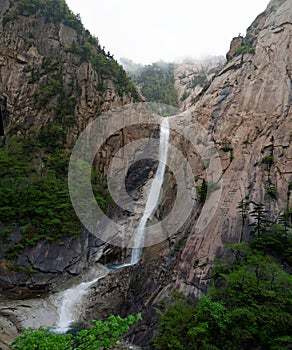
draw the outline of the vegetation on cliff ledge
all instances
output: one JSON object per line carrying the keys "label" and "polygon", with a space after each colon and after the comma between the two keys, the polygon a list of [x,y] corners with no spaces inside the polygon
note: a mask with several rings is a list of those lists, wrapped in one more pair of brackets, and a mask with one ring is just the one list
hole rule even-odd
{"label": "vegetation on cliff ledge", "polygon": [[[292,239],[291,212],[286,211],[281,218],[282,224],[271,222],[265,219],[265,208],[260,204],[253,203],[255,209],[244,213],[255,218],[249,242],[228,245],[229,253],[225,261],[218,261],[212,270],[210,275],[211,281],[207,295],[202,297],[198,302],[190,298],[175,295],[176,300],[172,305],[163,304],[162,309],[158,311],[161,317],[159,332],[154,342],[158,350],[173,349],[182,350],[191,349],[198,350],[202,349],[225,350],[235,349],[248,350],[252,349],[273,350],[287,349],[288,345],[292,343],[292,277],[290,273],[292,266]],[[247,208],[241,204],[240,208]]]}
{"label": "vegetation on cliff ledge", "polygon": [[[82,88],[77,76],[73,74],[69,80],[64,78],[64,56],[67,64],[74,61],[76,63],[88,62],[92,69],[96,71],[95,91],[98,96],[94,102],[97,115],[108,108],[103,106],[109,83],[114,96],[123,103],[130,100],[139,101],[140,97],[133,83],[110,53],[100,46],[98,39],[84,29],[79,15],[74,15],[69,9],[65,0],[16,0],[10,2],[10,8],[1,19],[6,34],[10,32],[13,37],[18,35],[18,20],[20,24],[27,20],[28,35],[22,36],[25,43],[23,50],[34,45],[41,54],[44,37],[40,40],[37,34],[38,28],[53,28],[57,34],[62,24],[74,29],[76,33],[71,44],[66,46],[60,42],[57,50],[44,55],[38,62],[25,62],[23,78],[28,80],[28,84],[34,93],[18,99],[26,101],[26,108],[30,107],[32,116],[22,116],[25,107],[20,103],[13,106],[14,112],[9,112],[9,124],[0,145],[0,193],[2,200],[0,211],[0,241],[1,249],[7,259],[16,259],[26,248],[34,246],[40,240],[52,241],[61,239],[62,235],[75,237],[81,233],[81,225],[71,205],[67,182],[67,171],[71,150],[80,130],[86,126],[86,122],[79,112],[82,97]],[[104,180],[100,173],[93,171],[92,184],[96,198],[102,210],[107,211],[111,202]],[[7,44],[13,50],[18,50],[12,42]],[[13,239],[21,233],[21,239]],[[10,88],[2,86],[4,91]]]}
{"label": "vegetation on cliff ledge", "polygon": [[124,58],[122,61],[128,69],[128,73],[132,78],[135,83],[140,87],[142,95],[144,96],[147,102],[156,102],[161,103],[175,107],[179,106],[177,93],[175,87],[174,68],[174,64],[170,63],[163,62],[163,61],[154,63],[150,65],[142,66]]}

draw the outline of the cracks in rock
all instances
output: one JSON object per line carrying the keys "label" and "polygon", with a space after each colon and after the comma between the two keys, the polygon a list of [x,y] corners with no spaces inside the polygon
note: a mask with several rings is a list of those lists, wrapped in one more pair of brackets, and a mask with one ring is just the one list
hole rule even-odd
{"label": "cracks in rock", "polygon": [[[292,23],[290,22],[284,22],[276,26],[271,29],[272,30],[274,34],[278,34],[278,33],[282,32],[282,30],[286,29],[282,27],[285,27],[287,25],[292,25]],[[283,29],[279,31],[275,31],[277,32],[274,31],[278,29]]]}
{"label": "cracks in rock", "polygon": [[246,63],[241,61],[240,63],[235,63],[231,65],[228,67],[227,67],[219,72],[217,75],[217,77],[219,77],[226,73],[227,72],[231,70],[236,70],[241,68],[243,63]]}
{"label": "cracks in rock", "polygon": [[29,264],[31,268],[32,269],[38,272],[43,274],[58,273],[58,271],[45,271],[40,268],[39,268],[35,266],[34,265],[31,261],[28,255],[24,255],[24,256]]}
{"label": "cracks in rock", "polygon": [[286,119],[288,116],[291,108],[292,100],[292,78],[291,73],[288,67],[286,67],[286,74],[290,82],[289,94],[288,103],[288,104],[285,111],[284,112],[284,118]]}
{"label": "cracks in rock", "polygon": [[205,288],[202,288],[202,285],[198,284],[194,282],[189,281],[185,281],[181,284],[185,284],[183,285],[194,287],[199,291],[203,293],[205,292]]}

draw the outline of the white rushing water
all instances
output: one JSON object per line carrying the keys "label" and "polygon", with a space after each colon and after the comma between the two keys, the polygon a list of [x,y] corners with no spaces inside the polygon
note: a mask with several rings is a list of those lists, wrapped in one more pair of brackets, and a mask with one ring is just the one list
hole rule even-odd
{"label": "white rushing water", "polygon": [[[57,312],[59,316],[59,320],[54,327],[54,331],[57,333],[66,333],[70,329],[70,325],[79,318],[84,308],[83,305],[83,298],[88,294],[90,289],[96,282],[108,274],[108,269],[104,268],[97,268],[91,269],[85,279],[89,279],[89,281],[81,283],[77,285],[58,293],[52,296],[52,301],[57,307]],[[95,275],[94,279],[91,275]]]}
{"label": "white rushing water", "polygon": [[160,131],[159,158],[159,163],[157,171],[153,180],[151,186],[148,197],[146,203],[144,212],[137,229],[134,240],[134,247],[132,251],[131,260],[130,266],[139,262],[142,253],[144,241],[144,234],[147,221],[154,213],[159,203],[159,198],[163,182],[166,164],[168,151],[169,139],[169,122],[168,118],[163,118],[162,121]]}
{"label": "white rushing water", "polygon": [[[131,261],[128,263],[118,265],[111,267],[114,269],[118,269],[138,263],[141,257],[144,241],[144,234],[147,221],[154,213],[159,203],[159,198],[163,182],[167,158],[169,137],[169,122],[167,118],[163,118],[160,131],[159,156],[159,163],[157,171],[151,185],[144,212],[140,220],[134,239],[134,248],[132,250]],[[83,278],[86,282],[82,282],[74,287],[67,289],[52,296],[51,300],[57,308],[57,312],[59,316],[59,319],[53,330],[58,333],[65,333],[70,329],[70,325],[79,318],[82,313],[84,297],[89,293],[90,289],[97,281],[105,276],[109,271],[107,268],[91,268],[88,275]]]}

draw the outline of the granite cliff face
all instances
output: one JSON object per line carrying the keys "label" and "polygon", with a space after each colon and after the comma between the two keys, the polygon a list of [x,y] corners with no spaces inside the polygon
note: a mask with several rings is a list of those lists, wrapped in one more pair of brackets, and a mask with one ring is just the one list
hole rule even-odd
{"label": "granite cliff face", "polygon": [[[68,8],[64,1],[19,1],[3,0],[0,4],[0,120],[1,146],[3,150],[9,150],[11,139],[23,145],[29,143],[27,150],[33,170],[30,178],[46,172],[47,165],[56,155],[56,149],[66,158],[79,134],[89,122],[102,113],[119,106],[139,101],[141,97],[121,66],[115,61],[110,53],[106,53],[96,38],[83,28],[81,21]],[[90,262],[91,250],[97,251],[104,244],[79,229],[80,237],[64,237],[57,243],[40,240],[34,247],[30,247],[13,261],[17,265],[25,268],[20,271],[9,272],[8,263],[2,259],[0,285],[5,291],[17,295],[26,291],[47,290],[51,278],[66,271],[69,275],[80,273]],[[21,244],[21,233],[24,228],[16,224],[15,230],[7,237],[10,244]],[[1,217],[1,233],[12,222],[5,222]],[[1,245],[1,260],[8,241],[2,240]],[[29,276],[24,272],[29,269],[35,270],[35,276]],[[18,174],[11,174],[11,179]],[[40,254],[45,258],[39,260]],[[72,248],[69,253],[67,246]],[[106,166],[100,165],[101,170]],[[5,163],[5,157],[1,160]]]}
{"label": "granite cliff face", "polygon": [[[67,135],[67,143],[97,115],[112,108],[138,100],[139,96],[123,70],[115,61],[110,54],[106,54],[99,44],[97,39],[84,29],[79,19],[74,16],[63,2],[39,3],[35,1],[31,1],[26,4],[24,2],[4,0],[0,3],[1,33],[0,39],[1,95],[1,101],[4,101],[10,118],[6,122],[6,132],[20,128],[23,133],[30,129],[43,126],[56,120],[62,113],[78,115]],[[61,110],[56,107],[62,102]]]}
{"label": "granite cliff face", "polygon": [[174,67],[175,87],[178,95],[179,105],[180,110],[186,110],[190,108],[195,98],[202,90],[205,85],[208,84],[217,71],[224,65],[225,61],[224,57],[217,56],[219,57],[213,57],[207,58],[201,61],[185,60],[180,63],[176,63]]}
{"label": "granite cliff face", "polygon": [[[194,99],[194,105],[190,110],[174,117],[183,130],[195,128],[198,122],[202,125],[214,142],[219,155],[222,168],[221,187],[222,191],[216,212],[212,216],[210,223],[199,233],[196,228],[198,213],[202,204],[197,204],[189,218],[178,232],[163,243],[150,247],[144,248],[142,259],[138,265],[128,268],[121,273],[109,274],[97,286],[91,297],[93,301],[87,312],[86,318],[89,319],[96,315],[110,314],[117,309],[125,315],[139,311],[143,313],[143,323],[128,336],[130,340],[146,348],[152,348],[149,344],[155,330],[155,324],[158,317],[153,307],[158,307],[161,300],[171,298],[171,291],[176,290],[187,296],[196,297],[205,292],[210,268],[215,257],[221,257],[225,255],[224,245],[229,242],[238,242],[249,237],[251,220],[243,222],[238,207],[240,201],[244,200],[264,204],[271,220],[277,219],[287,208],[291,210],[292,154],[291,119],[292,84],[291,77],[291,48],[292,0],[272,0],[264,13],[259,16],[249,28],[246,37],[234,40],[227,56],[228,62],[223,67]],[[185,155],[192,167],[196,182],[193,186],[200,186],[205,175],[205,171],[196,149],[190,147],[190,143],[172,131],[171,143]],[[176,185],[172,173],[166,173],[163,187],[164,197],[156,217],[164,217],[168,207],[174,202]],[[214,185],[214,192],[219,190]]]}
{"label": "granite cliff face", "polygon": [[[291,208],[290,195],[292,174],[291,105],[292,100],[291,59],[291,47],[292,1],[272,0],[264,13],[260,15],[248,29],[243,50],[240,48],[235,55],[216,76],[209,87],[198,100],[191,115],[210,131],[220,153],[223,170],[223,190],[218,210],[208,228],[199,235],[191,234],[182,253],[182,261],[188,261],[189,270],[181,275],[189,282],[198,275],[199,267],[191,267],[195,257],[201,261],[212,258],[227,241],[238,241],[241,237],[241,221],[237,207],[240,201],[247,197],[254,202],[266,204],[267,210],[279,216],[287,206]],[[266,158],[271,156],[271,163],[267,165]],[[242,235],[247,235],[249,231],[244,231]],[[203,276],[207,272],[203,267]],[[270,188],[275,190],[274,196]]]}
{"label": "granite cliff face", "polygon": [[[224,245],[228,242],[239,242],[242,238],[247,238],[250,230],[247,222],[243,223],[238,208],[240,201],[247,200],[265,204],[271,219],[275,219],[288,208],[291,208],[292,152],[291,121],[292,83],[291,67],[292,47],[291,37],[292,29],[292,0],[272,0],[264,13],[259,16],[247,30],[247,35],[228,56],[228,62],[215,76],[210,84],[196,97],[194,105],[188,114],[181,114],[181,122],[185,128],[192,128],[197,121],[207,129],[220,155],[223,173],[222,180],[222,192],[217,210],[208,226],[200,234],[195,231],[196,219],[194,215],[177,236],[159,246],[145,249],[142,263],[132,275],[127,299],[128,303],[124,310],[146,309],[144,318],[146,327],[151,328],[155,319],[155,314],[151,310],[151,306],[157,305],[158,301],[167,297],[173,288],[187,295],[196,296],[205,291],[206,277],[210,268],[210,263],[214,258],[224,254]],[[177,147],[182,149],[195,169],[197,156],[194,151],[173,137],[173,141]],[[139,343],[146,345],[151,337],[147,331],[135,336]],[[142,289],[136,287],[144,285]]]}
{"label": "granite cliff face", "polygon": [[[172,290],[177,290],[188,296],[199,296],[206,289],[206,278],[214,257],[224,255],[224,244],[228,242],[238,242],[249,235],[248,222],[243,223],[237,207],[242,199],[264,204],[275,220],[286,208],[291,209],[292,167],[291,105],[292,99],[292,44],[291,39],[292,27],[292,0],[272,0],[264,13],[258,16],[247,32],[247,37],[234,39],[225,65],[193,100],[194,104],[188,112],[175,117],[184,129],[193,129],[198,121],[208,132],[215,145],[220,157],[222,168],[222,191],[218,207],[208,226],[201,233],[196,231],[197,214],[203,204],[198,203],[192,214],[179,231],[163,243],[144,249],[142,259],[139,264],[107,275],[94,288],[90,296],[90,302],[84,316],[85,320],[114,313],[130,314],[139,311],[143,314],[143,324],[130,334],[130,339],[146,348],[155,330],[156,313],[153,308],[163,299],[168,298]],[[91,62],[81,62],[81,55],[65,50],[65,45],[72,44],[72,35],[76,37],[75,30],[63,24],[56,31],[50,32],[51,44],[42,49],[61,53],[60,59],[66,69],[62,76],[66,82],[70,74],[76,74],[79,88],[69,86],[69,98],[73,91],[80,91],[74,109],[79,121],[72,125],[67,137],[68,145],[95,113],[134,100],[129,94],[112,93],[115,83],[112,79],[106,79],[104,93],[95,95],[95,87],[91,77],[99,78],[98,72],[93,69]],[[40,79],[44,74],[40,57],[41,44],[29,48],[24,52],[36,52],[27,58],[17,53],[3,55],[1,71],[3,91],[3,100],[0,104],[5,130],[13,130],[12,115],[18,116],[15,120],[27,121],[23,125],[34,123],[40,127],[53,118],[53,110],[47,106],[57,106],[53,97],[48,103],[30,113],[30,106],[25,107],[26,96],[37,96],[38,83],[24,83],[24,68],[31,59],[39,68]],[[186,156],[194,171],[196,182],[193,186],[200,186],[205,176],[204,169],[196,151],[187,141],[172,131],[170,142]],[[144,132],[140,129],[117,134],[108,143],[98,160],[101,171],[106,170],[111,152],[119,148],[126,140],[131,141]],[[162,218],[175,199],[176,183],[171,173],[167,171],[163,187],[164,198],[155,216]],[[103,259],[119,260],[126,254],[109,247]],[[5,0],[0,6],[3,15],[10,7],[10,2]],[[23,45],[22,35],[5,40]],[[28,25],[27,19],[20,15],[16,25]],[[99,254],[98,242],[94,242],[95,253]],[[6,20],[5,25],[12,28],[14,22]],[[10,65],[14,76],[10,77]],[[9,32],[5,32],[4,37],[9,37]],[[156,130],[147,130],[149,135]],[[148,172],[142,177],[147,180]],[[55,51],[53,45],[59,45]],[[78,252],[79,242],[75,248]],[[26,84],[26,90],[21,88]],[[76,269],[71,273],[78,273]]]}

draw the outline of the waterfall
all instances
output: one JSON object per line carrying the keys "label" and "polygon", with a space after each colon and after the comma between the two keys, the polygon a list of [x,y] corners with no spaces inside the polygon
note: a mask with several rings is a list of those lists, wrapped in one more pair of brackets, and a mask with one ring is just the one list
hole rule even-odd
{"label": "waterfall", "polygon": [[168,118],[163,118],[162,121],[160,131],[159,158],[159,163],[157,171],[151,185],[144,212],[137,229],[134,240],[134,247],[132,251],[131,260],[130,266],[139,262],[142,253],[144,241],[144,233],[147,221],[155,212],[159,203],[159,198],[163,182],[168,151],[169,139],[169,122]]}
{"label": "waterfall", "polygon": [[[151,185],[148,197],[146,201],[145,209],[143,215],[140,220],[134,239],[134,247],[132,251],[131,260],[129,263],[120,264],[115,266],[112,266],[111,269],[118,269],[138,263],[141,257],[144,241],[144,234],[147,221],[155,212],[159,203],[159,198],[163,182],[168,151],[169,131],[169,122],[167,118],[163,118],[160,130],[159,157],[159,163],[158,168]],[[97,281],[105,276],[109,271],[109,269],[98,269],[94,268],[89,272],[89,276],[83,278],[89,282],[83,282],[71,288],[65,290],[52,297],[53,302],[57,307],[57,311],[59,316],[59,320],[54,329],[56,333],[66,333],[70,328],[71,323],[78,319],[82,311],[82,301],[84,296],[88,294],[90,287],[94,285]]]}
{"label": "waterfall", "polygon": [[[59,319],[57,323],[53,328],[55,333],[65,333],[69,330],[72,323],[77,320],[82,312],[83,306],[83,297],[87,295],[91,286],[93,286],[96,282],[108,274],[108,270],[104,268],[93,268],[85,278],[90,280],[89,281],[81,283],[71,288],[67,289],[52,296],[51,299],[53,303],[57,306],[57,312],[59,316]],[[95,277],[91,278],[93,274]]]}

